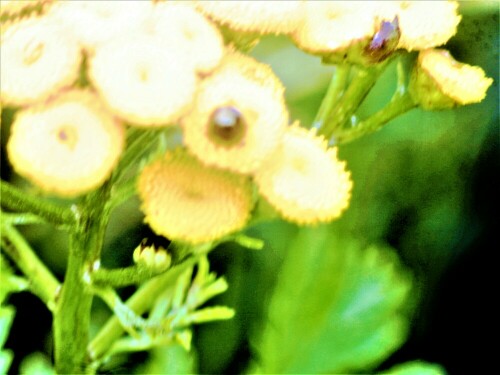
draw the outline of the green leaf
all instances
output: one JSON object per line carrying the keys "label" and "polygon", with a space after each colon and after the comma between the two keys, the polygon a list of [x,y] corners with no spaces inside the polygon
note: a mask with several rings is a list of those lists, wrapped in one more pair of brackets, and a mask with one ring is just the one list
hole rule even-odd
{"label": "green leaf", "polygon": [[257,338],[256,347],[259,370],[265,373],[341,373],[358,369],[365,369],[378,364],[402,344],[407,336],[408,322],[401,310],[408,297],[410,282],[408,275],[402,270],[397,258],[391,250],[377,246],[364,247],[354,240],[340,237],[328,226],[301,229],[291,243],[269,306],[267,322],[263,328],[262,337]]}
{"label": "green leaf", "polygon": [[384,372],[378,373],[381,375],[446,375],[446,371],[439,365],[417,360],[397,365],[388,370]]}
{"label": "green leaf", "polygon": [[193,350],[189,352],[179,345],[168,345],[166,346],[158,347],[152,350],[148,362],[144,365],[139,367],[135,372],[137,374],[191,374],[196,373],[197,362],[196,355]]}
{"label": "green leaf", "polygon": [[37,352],[25,357],[20,366],[20,374],[29,375],[56,375],[56,373],[47,357],[41,353]]}
{"label": "green leaf", "polygon": [[6,374],[9,368],[12,361],[13,355],[11,351],[9,350],[0,350],[0,374]]}

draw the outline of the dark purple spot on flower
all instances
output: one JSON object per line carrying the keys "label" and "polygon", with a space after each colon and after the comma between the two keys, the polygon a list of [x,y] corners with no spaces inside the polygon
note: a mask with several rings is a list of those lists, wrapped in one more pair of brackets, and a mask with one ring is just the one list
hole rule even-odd
{"label": "dark purple spot on flower", "polygon": [[391,41],[395,39],[399,39],[399,26],[398,19],[396,16],[393,21],[389,22],[390,21],[383,21],[379,30],[374,36],[371,42],[369,47],[371,50],[375,50],[383,48]]}
{"label": "dark purple spot on flower", "polygon": [[61,141],[66,141],[68,139],[68,135],[67,134],[64,130],[60,130],[58,133],[58,136]]}
{"label": "dark purple spot on flower", "polygon": [[366,54],[372,62],[378,62],[382,61],[392,54],[392,53],[397,47],[400,36],[399,24],[397,16],[396,16],[393,21],[383,21],[380,26],[379,30],[375,34],[366,49]]}

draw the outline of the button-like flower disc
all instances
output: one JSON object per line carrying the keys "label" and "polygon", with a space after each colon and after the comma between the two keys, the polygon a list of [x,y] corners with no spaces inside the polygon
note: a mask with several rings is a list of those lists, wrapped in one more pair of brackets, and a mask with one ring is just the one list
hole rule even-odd
{"label": "button-like flower disc", "polygon": [[397,12],[400,30],[401,33],[398,48],[403,48],[410,51],[415,50],[419,50],[439,46],[445,44],[456,32],[461,16],[457,14],[458,5],[458,1],[400,1],[394,3],[400,6]]}
{"label": "button-like flower disc", "polygon": [[283,87],[270,68],[248,57],[243,58],[231,54],[216,71],[202,82],[192,110],[183,120],[184,140],[188,148],[204,163],[242,173],[249,173],[257,169],[263,159],[277,147],[288,124],[288,115],[283,96]]}
{"label": "button-like flower disc", "polygon": [[72,91],[50,101],[19,112],[12,125],[10,137],[7,146],[8,156],[15,170],[49,193],[68,197],[80,195],[99,186],[108,178],[117,162],[124,145],[124,132],[122,126],[107,112],[100,107],[96,97],[88,92]]}
{"label": "button-like flower disc", "polygon": [[49,14],[55,21],[63,26],[79,43],[82,47],[91,53],[96,48],[121,35],[133,29],[145,19],[153,5],[147,1],[113,0],[71,0],[69,1],[57,1],[50,10]]}
{"label": "button-like flower disc", "polygon": [[348,207],[352,185],[350,173],[345,170],[345,163],[338,160],[336,156],[336,149],[327,149],[327,143],[325,139],[315,135],[313,131],[309,131],[294,124],[286,133],[281,147],[263,163],[261,168],[255,173],[255,179],[261,193],[282,215],[286,219],[299,224],[312,224],[330,221],[338,217]]}
{"label": "button-like flower disc", "polygon": [[245,177],[228,172],[204,166],[195,158],[182,149],[178,149],[172,152],[168,152],[165,157],[154,162],[143,169],[139,179],[139,192],[142,202],[142,209],[146,216],[145,220],[157,234],[165,236],[171,239],[194,243],[199,243],[215,240],[234,231],[241,229],[247,221],[252,207],[252,192],[250,183]]}
{"label": "button-like flower disc", "polygon": [[92,59],[89,73],[92,81],[105,101],[112,110],[125,121],[134,125],[143,126],[151,126],[168,125],[174,123],[190,106],[197,87],[197,78],[195,70],[192,64],[163,43],[159,37],[144,35],[131,36],[131,35],[106,44],[96,50],[96,54]]}
{"label": "button-like flower disc", "polygon": [[16,105],[31,104],[45,99],[62,88],[70,85],[77,79],[81,58],[80,51],[75,41],[54,24],[44,17],[39,17],[19,21],[8,26],[2,32],[0,52],[1,56],[0,73],[0,87],[1,99],[5,104]]}
{"label": "button-like flower disc", "polygon": [[297,27],[302,14],[304,2],[300,0],[288,1],[202,1],[195,1],[196,6],[205,14],[214,20],[234,30],[249,32],[255,32],[263,34],[283,34],[291,32]]}
{"label": "button-like flower disc", "polygon": [[326,54],[348,48],[351,44],[368,39],[376,32],[378,2],[370,1],[312,1],[306,3],[301,27],[296,30],[292,36],[298,47],[312,53],[319,54]]}
{"label": "button-like flower disc", "polygon": [[165,2],[161,3],[156,3],[152,8],[150,16],[146,19],[146,23],[143,28],[147,31],[159,35],[166,44],[177,53],[181,53],[186,55],[187,59],[192,62],[198,72],[203,73],[208,73],[214,69],[220,62],[223,56],[224,52],[223,38],[217,27],[213,25],[210,21],[193,7],[181,2]]}

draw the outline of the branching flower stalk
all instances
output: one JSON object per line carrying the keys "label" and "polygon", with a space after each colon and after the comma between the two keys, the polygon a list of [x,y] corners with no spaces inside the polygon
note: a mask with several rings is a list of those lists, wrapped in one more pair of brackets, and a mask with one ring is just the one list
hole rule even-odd
{"label": "branching flower stalk", "polygon": [[[341,97],[330,108],[330,110],[325,110],[328,114],[323,116],[325,120],[319,129],[319,133],[323,135],[328,139],[335,135],[351,118],[354,114],[375,84],[379,76],[387,65],[387,61],[368,68],[359,68],[355,69],[354,74]],[[343,81],[343,71],[347,68],[340,68],[338,74],[340,74],[339,80]],[[335,87],[336,81],[332,81]]]}

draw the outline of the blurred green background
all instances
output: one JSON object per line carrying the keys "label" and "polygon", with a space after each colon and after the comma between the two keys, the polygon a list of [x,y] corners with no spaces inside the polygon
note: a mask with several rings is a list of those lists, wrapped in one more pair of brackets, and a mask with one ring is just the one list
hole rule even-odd
{"label": "blurred green background", "polygon": [[[341,147],[339,153],[352,172],[354,187],[350,209],[337,222],[310,230],[277,221],[250,228],[247,233],[266,240],[265,250],[253,251],[230,244],[220,246],[210,256],[213,268],[228,279],[230,289],[214,302],[234,307],[238,313],[232,321],[203,325],[196,329],[193,357],[188,357],[178,348],[151,354],[140,353],[109,364],[105,371],[112,373],[128,373],[149,358],[155,358],[139,371],[178,373],[196,368],[202,373],[239,373],[250,367],[256,371],[269,368],[298,373],[330,373],[331,369],[355,368],[356,357],[369,369],[382,371],[396,364],[416,359],[439,363],[451,374],[488,369],[488,357],[481,353],[483,334],[497,321],[492,312],[492,297],[484,292],[493,285],[493,251],[499,248],[496,234],[499,154],[498,79],[499,14],[497,2],[467,2],[461,4],[462,21],[458,33],[446,46],[457,60],[482,67],[494,83],[482,103],[452,110],[427,112],[416,109],[393,121],[380,131]],[[301,53],[285,38],[269,37],[262,41],[250,54],[272,66],[287,88],[286,97],[292,118],[310,125],[319,106],[334,68],[321,65],[320,59]],[[22,357],[34,351],[41,351],[51,355],[50,314],[34,297],[22,292],[9,298],[18,311],[6,346],[15,350],[14,374]],[[137,201],[132,199],[115,212],[108,231],[103,263],[107,267],[125,266],[132,262],[132,251],[142,238],[153,234],[143,224]],[[65,264],[66,238],[48,227],[26,227],[25,233],[41,256],[62,280]],[[389,100],[396,85],[395,64],[391,64],[360,109],[362,115],[373,113]],[[24,185],[11,171],[2,148],[2,179]],[[95,302],[95,328],[110,314],[101,303]],[[8,135],[9,110],[2,113],[2,147]],[[270,324],[286,325],[288,336],[280,337]],[[358,319],[339,324],[354,305]],[[125,298],[132,290],[126,289],[121,292]],[[385,330],[376,336],[381,324]],[[352,336],[351,341],[338,338]],[[370,300],[377,293],[379,300]]]}

